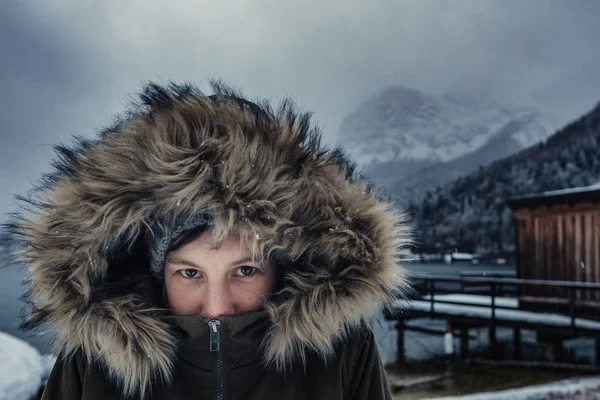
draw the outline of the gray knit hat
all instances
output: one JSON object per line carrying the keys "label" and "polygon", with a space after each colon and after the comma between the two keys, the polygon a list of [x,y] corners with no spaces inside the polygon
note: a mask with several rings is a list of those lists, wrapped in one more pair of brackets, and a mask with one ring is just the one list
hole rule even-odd
{"label": "gray knit hat", "polygon": [[161,281],[164,277],[164,268],[168,251],[172,243],[183,233],[190,230],[203,227],[208,230],[213,224],[212,216],[208,214],[200,214],[189,216],[181,216],[173,222],[169,223],[162,222],[154,227],[151,232],[149,237],[148,246],[150,262],[150,271],[153,276]]}

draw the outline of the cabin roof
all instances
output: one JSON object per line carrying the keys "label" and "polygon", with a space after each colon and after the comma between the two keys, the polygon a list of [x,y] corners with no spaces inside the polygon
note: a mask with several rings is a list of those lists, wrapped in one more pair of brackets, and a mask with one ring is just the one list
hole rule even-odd
{"label": "cabin roof", "polygon": [[600,201],[600,182],[596,182],[598,183],[588,186],[571,188],[523,195],[508,198],[507,203],[512,209],[542,205],[547,205],[559,203],[571,202]]}

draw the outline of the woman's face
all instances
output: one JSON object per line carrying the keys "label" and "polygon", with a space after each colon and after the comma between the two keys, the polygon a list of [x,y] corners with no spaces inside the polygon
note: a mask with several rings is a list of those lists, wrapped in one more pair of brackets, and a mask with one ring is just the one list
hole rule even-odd
{"label": "woman's face", "polygon": [[172,311],[178,315],[199,315],[206,318],[210,318],[258,310],[274,289],[276,272],[272,264],[256,264],[251,261],[250,253],[242,247],[240,237],[236,235],[228,236],[221,247],[216,249],[212,247],[210,231],[206,231],[199,237],[177,250],[169,253],[165,268],[165,282],[168,301]]}

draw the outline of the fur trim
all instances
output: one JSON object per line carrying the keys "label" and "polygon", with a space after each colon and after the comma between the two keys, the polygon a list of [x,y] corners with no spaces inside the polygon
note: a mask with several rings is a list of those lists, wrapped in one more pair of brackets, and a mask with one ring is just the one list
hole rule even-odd
{"label": "fur trim", "polygon": [[20,198],[27,207],[8,224],[13,238],[22,244],[17,260],[27,263],[31,272],[29,296],[32,308],[25,322],[31,326],[47,326],[56,332],[57,348],[68,355],[80,350],[88,359],[99,360],[126,395],[147,394],[153,379],[169,380],[177,342],[148,297],[138,293],[109,290],[114,274],[127,274],[127,268],[113,260],[126,243],[129,250],[151,232],[156,223],[168,223],[178,217],[207,213],[213,217],[216,241],[233,232],[240,233],[256,257],[282,256],[294,261],[283,272],[284,288],[266,307],[272,323],[264,343],[265,361],[282,370],[312,350],[326,357],[332,352],[335,341],[370,319],[379,307],[400,296],[406,287],[404,272],[398,264],[409,241],[409,230],[403,214],[393,209],[390,203],[377,198],[374,188],[355,177],[354,168],[339,149],[329,150],[320,145],[320,131],[310,126],[308,114],[297,113],[292,102],[287,100],[274,112],[266,102],[252,103],[218,82],[212,82],[215,95],[207,96],[191,85],[147,86],[129,112],[96,140],[79,139],[75,148],[57,146],[56,173],[47,176],[30,198]]}

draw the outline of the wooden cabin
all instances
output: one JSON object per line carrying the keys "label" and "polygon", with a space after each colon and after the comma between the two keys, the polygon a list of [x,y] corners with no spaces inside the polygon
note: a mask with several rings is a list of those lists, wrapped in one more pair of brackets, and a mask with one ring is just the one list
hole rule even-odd
{"label": "wooden cabin", "polygon": [[[600,283],[600,183],[592,186],[538,193],[510,198],[507,202],[515,214],[516,265],[517,277],[523,279],[549,280]],[[527,296],[565,299],[572,295],[568,290],[561,288],[536,288],[534,292],[530,288]],[[587,302],[591,305],[600,301],[600,291],[575,290],[574,295],[578,303]]]}

